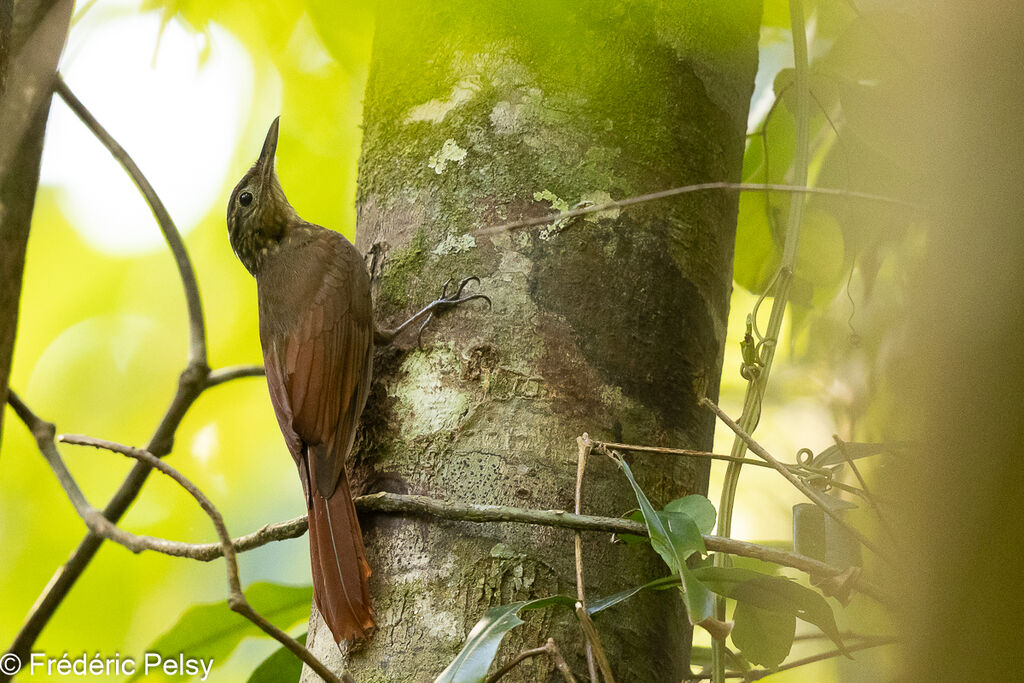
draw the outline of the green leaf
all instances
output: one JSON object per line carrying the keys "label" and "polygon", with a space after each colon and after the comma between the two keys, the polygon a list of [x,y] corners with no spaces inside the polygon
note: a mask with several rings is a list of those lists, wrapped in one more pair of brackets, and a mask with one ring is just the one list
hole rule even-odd
{"label": "green leaf", "polygon": [[886,450],[886,444],[882,443],[860,442],[844,442],[841,448],[837,443],[824,450],[812,459],[813,467],[823,467],[844,464],[847,457],[854,460],[881,454]]}
{"label": "green leaf", "polygon": [[731,635],[734,643],[750,662],[772,668],[778,666],[790,652],[795,634],[796,619],[794,615],[761,609],[746,602],[738,602],[733,615],[735,624]]}
{"label": "green leaf", "polygon": [[[215,667],[226,661],[243,638],[251,636],[269,637],[254,624],[231,610],[225,600],[207,604],[196,605],[188,609],[168,631],[145,650],[166,656],[176,656],[183,652],[194,658],[213,659]],[[312,586],[291,586],[269,583],[254,583],[244,592],[253,609],[280,628],[287,629],[308,618],[312,599]],[[141,671],[128,680],[138,680],[142,675]]]}
{"label": "green leaf", "polygon": [[519,611],[526,605],[526,600],[489,609],[485,615],[473,628],[468,635],[465,645],[456,657],[442,673],[435,679],[435,683],[474,683],[484,680],[504,636],[518,625],[524,623],[518,616]]}
{"label": "green leaf", "polygon": [[695,494],[673,500],[664,507],[665,512],[678,512],[686,514],[695,522],[701,533],[708,534],[713,530],[717,519],[717,514],[713,504],[706,496]]}
{"label": "green leaf", "polygon": [[764,575],[754,571],[732,567],[709,567],[693,570],[694,575],[715,593],[768,611],[792,615],[816,626],[836,643],[837,647],[845,653],[845,649],[830,605],[820,594],[787,578]]}
{"label": "green leaf", "polygon": [[[303,662],[291,652],[282,646],[276,650],[262,662],[256,668],[248,678],[246,683],[294,683],[298,681],[301,675]],[[303,634],[296,639],[304,645],[308,634]]]}
{"label": "green leaf", "polygon": [[606,597],[595,600],[588,601],[587,612],[592,615],[625,601],[646,590],[662,590],[680,585],[680,581],[679,576],[672,576],[659,578],[640,586],[633,587]]}
{"label": "green leaf", "polygon": [[[614,536],[618,539],[630,545],[637,544],[650,544],[650,538],[646,536],[642,536],[631,534],[621,533]],[[622,518],[641,523],[645,522],[642,512],[637,509],[623,516]]]}
{"label": "green leaf", "polygon": [[696,580],[686,564],[686,557],[696,551],[706,552],[700,531],[695,522],[683,512],[659,512],[655,510],[636,481],[627,463],[621,458],[616,458],[633,488],[654,548],[674,573],[681,577],[681,588],[690,623],[696,624],[713,617],[713,595],[700,581]]}
{"label": "green leaf", "polygon": [[435,679],[435,683],[476,683],[484,681],[502,640],[506,634],[523,622],[518,615],[520,611],[540,609],[555,605],[575,606],[575,600],[567,596],[553,596],[529,601],[521,601],[489,609],[485,615],[471,630],[461,651],[443,672]]}

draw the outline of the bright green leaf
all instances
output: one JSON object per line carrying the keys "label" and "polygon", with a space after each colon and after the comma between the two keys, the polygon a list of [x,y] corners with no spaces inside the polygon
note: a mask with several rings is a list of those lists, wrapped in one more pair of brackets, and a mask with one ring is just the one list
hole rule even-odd
{"label": "bright green leaf", "polygon": [[[243,638],[251,636],[268,637],[256,625],[231,610],[226,600],[190,607],[171,628],[145,651],[174,657],[183,652],[194,658],[213,659],[215,666],[226,661]],[[299,622],[308,619],[313,589],[309,586],[291,586],[269,583],[254,583],[245,590],[246,597],[253,609],[280,628],[287,629]],[[138,680],[142,675],[141,671],[129,680]]]}
{"label": "bright green leaf", "polygon": [[796,619],[795,615],[764,610],[745,602],[738,602],[733,615],[734,625],[732,633],[733,642],[750,662],[768,667],[774,667],[781,663],[790,652],[795,634]]}
{"label": "bright green leaf", "polygon": [[[276,650],[262,662],[256,668],[248,678],[246,683],[296,683],[300,678],[303,664],[301,660],[283,646]],[[307,634],[303,634],[296,639],[302,644],[306,643]]]}

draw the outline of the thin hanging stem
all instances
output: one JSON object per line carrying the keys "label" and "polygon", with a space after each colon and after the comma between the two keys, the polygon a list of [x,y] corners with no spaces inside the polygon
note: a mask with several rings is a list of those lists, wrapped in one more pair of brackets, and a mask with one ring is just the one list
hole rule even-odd
{"label": "thin hanging stem", "polygon": [[[792,284],[796,261],[805,196],[799,192],[790,195],[789,213],[781,263],[774,283],[773,302],[764,340],[760,347],[760,370],[748,384],[739,425],[743,432],[751,433],[760,417],[761,403],[770,375]],[[809,122],[810,98],[808,78],[808,59],[806,31],[801,0],[789,0],[795,70],[796,134],[792,183],[801,187],[807,184],[809,160]],[[738,435],[734,440],[731,455],[738,460],[729,464],[725,476],[719,510],[718,535],[727,537],[731,535],[731,527],[742,459],[747,449],[746,443]],[[724,641],[712,640],[712,683],[725,683]],[[726,611],[725,598],[717,597],[715,618],[725,621]],[[726,566],[730,558],[721,554],[715,554],[715,566]]]}

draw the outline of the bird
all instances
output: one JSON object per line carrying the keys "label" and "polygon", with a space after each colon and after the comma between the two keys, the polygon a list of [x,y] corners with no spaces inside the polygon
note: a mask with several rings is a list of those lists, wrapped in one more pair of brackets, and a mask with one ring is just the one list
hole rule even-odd
{"label": "bird", "polygon": [[370,392],[375,344],[390,344],[404,329],[422,319],[419,335],[433,318],[466,301],[489,298],[482,294],[463,296],[463,290],[475,277],[463,279],[454,295],[448,295],[449,279],[438,298],[393,330],[380,330],[375,323],[369,270],[357,248],[340,233],[302,220],[285,196],[274,167],[280,124],[280,116],[271,123],[258,159],[234,187],[227,206],[228,239],[235,254],[257,283],[260,340],[271,403],[286,445],[297,468],[308,512],[310,554],[314,601],[337,643],[365,638],[375,626],[369,586],[370,570],[345,465],[353,446],[360,417]]}

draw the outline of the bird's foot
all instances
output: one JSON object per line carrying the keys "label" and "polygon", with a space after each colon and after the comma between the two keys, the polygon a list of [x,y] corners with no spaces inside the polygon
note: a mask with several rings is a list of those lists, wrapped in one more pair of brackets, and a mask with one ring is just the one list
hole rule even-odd
{"label": "bird's foot", "polygon": [[439,317],[444,313],[464,303],[475,300],[482,300],[487,302],[488,308],[492,307],[492,303],[489,297],[483,294],[462,295],[465,289],[470,282],[480,283],[479,277],[471,276],[461,280],[455,293],[449,296],[448,291],[453,279],[449,279],[444,283],[440,297],[425,308],[427,315],[424,321],[420,326],[417,335],[418,346],[422,351],[422,334],[426,327],[435,317]]}

